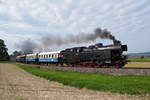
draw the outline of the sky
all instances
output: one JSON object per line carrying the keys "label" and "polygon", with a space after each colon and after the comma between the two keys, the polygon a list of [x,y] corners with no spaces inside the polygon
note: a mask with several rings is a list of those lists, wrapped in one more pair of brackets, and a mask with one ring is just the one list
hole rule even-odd
{"label": "sky", "polygon": [[[146,52],[150,51],[150,44],[149,46],[150,40],[150,0],[0,0],[0,39],[3,39],[8,48],[8,52],[11,53],[15,50],[19,50],[15,45],[25,40],[37,41],[39,42],[41,36],[54,34],[59,37],[63,37],[67,34],[81,34],[81,32],[88,33],[93,32],[95,28],[99,27],[103,29],[107,29],[113,35],[124,44],[128,45],[128,53],[141,52]],[[50,47],[54,49],[59,49],[66,48],[72,46],[80,46],[85,44],[67,45]],[[100,42],[108,44],[112,42],[109,40],[98,39],[92,44]]]}

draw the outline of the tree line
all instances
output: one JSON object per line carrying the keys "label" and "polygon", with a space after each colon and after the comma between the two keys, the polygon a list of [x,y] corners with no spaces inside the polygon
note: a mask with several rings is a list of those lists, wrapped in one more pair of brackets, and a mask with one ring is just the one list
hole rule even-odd
{"label": "tree line", "polygon": [[9,60],[8,49],[7,47],[6,49],[6,46],[4,42],[4,40],[0,39],[0,61],[5,61]]}

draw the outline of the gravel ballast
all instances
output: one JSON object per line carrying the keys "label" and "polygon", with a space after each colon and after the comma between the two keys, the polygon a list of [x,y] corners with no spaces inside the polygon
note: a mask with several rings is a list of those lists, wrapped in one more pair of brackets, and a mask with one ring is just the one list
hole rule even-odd
{"label": "gravel ballast", "polygon": [[98,73],[103,74],[118,75],[150,75],[150,69],[147,68],[147,69],[142,68],[144,69],[129,68],[117,68],[119,69],[115,68],[93,68],[79,67],[67,67],[53,66],[52,65],[46,66],[43,65],[39,67],[42,69],[57,70],[70,72],[74,72],[89,73]]}

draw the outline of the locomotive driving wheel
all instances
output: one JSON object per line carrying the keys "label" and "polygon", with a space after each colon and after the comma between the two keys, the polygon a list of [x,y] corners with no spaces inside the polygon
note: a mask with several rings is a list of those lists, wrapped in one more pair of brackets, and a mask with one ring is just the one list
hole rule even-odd
{"label": "locomotive driving wheel", "polygon": [[115,68],[121,68],[121,65],[119,63],[115,63]]}

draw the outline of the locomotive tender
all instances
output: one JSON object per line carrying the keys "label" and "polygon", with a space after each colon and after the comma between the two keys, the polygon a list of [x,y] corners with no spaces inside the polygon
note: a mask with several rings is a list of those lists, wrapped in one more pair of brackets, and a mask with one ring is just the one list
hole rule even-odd
{"label": "locomotive tender", "polygon": [[38,63],[36,64],[45,63],[54,63],[59,64],[63,66],[65,64],[69,66],[75,66],[94,67],[115,67],[120,68],[124,66],[127,62],[126,57],[127,56],[123,55],[123,51],[127,51],[127,45],[121,45],[120,41],[114,41],[114,43],[113,45],[109,45],[103,46],[102,42],[88,47],[79,47],[69,48],[61,51],[51,52],[45,52],[37,54],[28,54],[23,56],[19,56],[16,58],[16,62],[17,61],[28,63]]}

